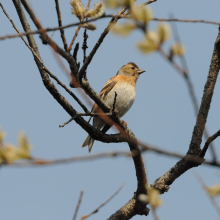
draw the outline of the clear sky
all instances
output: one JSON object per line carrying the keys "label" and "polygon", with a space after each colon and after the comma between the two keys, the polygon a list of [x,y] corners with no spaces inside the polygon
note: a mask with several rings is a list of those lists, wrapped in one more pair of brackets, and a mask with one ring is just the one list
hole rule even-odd
{"label": "clear sky", "polygon": [[[125,182],[125,186],[119,194],[96,214],[89,218],[93,220],[106,219],[129,200],[135,191],[137,183],[132,159],[119,157],[94,161],[73,163],[53,166],[29,168],[23,168],[1,167],[0,172],[0,215],[2,220],[50,220],[71,219],[81,190],[85,190],[77,220],[83,215],[89,213],[106,200]],[[182,154],[186,153],[190,142],[195,121],[194,112],[187,88],[182,76],[174,70],[172,66],[158,54],[143,55],[136,48],[137,41],[143,38],[141,31],[136,31],[126,38],[122,38],[109,34],[105,39],[88,69],[88,80],[98,93],[106,81],[116,74],[120,67],[130,61],[134,62],[147,72],[142,74],[137,83],[137,96],[134,104],[129,112],[123,118],[137,138],[149,144]],[[1,78],[0,83],[1,105],[0,124],[3,130],[8,134],[6,141],[16,145],[17,133],[21,130],[25,132],[33,146],[32,155],[36,157],[48,159],[63,158],[74,156],[88,155],[88,150],[80,147],[88,134],[74,122],[60,129],[59,125],[71,118],[45,89],[31,53],[20,38],[0,41],[0,56]],[[190,170],[173,183],[168,193],[161,196],[163,204],[158,210],[158,214],[161,219],[218,219],[217,214],[199,183],[193,175],[193,170],[197,171],[202,177],[208,186],[220,181],[220,169],[203,165],[198,168]],[[177,23],[181,39],[186,48],[186,57],[197,98],[200,102],[208,72],[214,43],[218,32],[218,26],[209,24]],[[173,12],[175,17],[183,19],[199,19],[219,21],[220,2],[218,0],[210,1],[201,0],[183,1],[168,0],[164,1],[159,0],[151,5],[156,18],[167,18],[169,13]],[[144,153],[144,157],[149,184],[153,182],[171,168],[178,160],[174,158],[170,158],[152,153]],[[32,1],[35,11],[45,27],[57,27],[57,21],[54,1],[44,0]],[[42,45],[38,35],[34,35],[46,67],[68,86],[68,80],[57,63],[49,46]],[[207,123],[209,133],[213,134],[220,129],[220,104],[219,99],[220,89],[219,80],[217,82]],[[120,150],[128,150],[128,146],[124,144],[107,144],[96,141],[93,147],[92,154],[109,151]],[[88,42],[90,51],[110,19],[106,19],[96,22],[97,31],[89,32]],[[71,13],[69,1],[60,1],[63,24],[67,24],[78,21]],[[0,9],[0,36],[16,33],[14,29]],[[1,0],[3,5],[19,29],[22,30],[13,3],[7,0]],[[70,96],[55,83],[60,91],[79,112],[83,111]],[[75,32],[75,27],[64,30],[69,44]],[[220,151],[220,137],[214,142],[218,158]],[[53,39],[61,45],[60,31],[54,33]],[[153,20],[148,27],[154,31],[157,23]],[[173,38],[163,46],[166,51],[174,40]],[[82,43],[82,30],[76,41]],[[136,216],[132,219],[145,219],[147,217]],[[32,30],[37,29],[29,19]],[[78,59],[82,61],[82,52],[80,51]],[[209,150],[205,159],[211,159]],[[71,89],[78,95],[77,89]],[[153,219],[151,213],[147,218]],[[92,4],[97,2],[93,0]]]}

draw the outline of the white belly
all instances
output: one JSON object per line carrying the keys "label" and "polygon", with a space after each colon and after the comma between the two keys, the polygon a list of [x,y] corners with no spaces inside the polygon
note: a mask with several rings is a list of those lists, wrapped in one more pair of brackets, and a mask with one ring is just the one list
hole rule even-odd
{"label": "white belly", "polygon": [[106,102],[112,109],[113,105],[115,96],[115,92],[117,93],[116,102],[116,103],[115,107],[118,112],[120,118],[121,117],[127,113],[127,112],[131,107],[134,102],[136,94],[136,92],[135,87],[129,84],[125,84],[124,82],[124,84],[120,86],[120,88],[117,87],[112,89],[110,92],[108,97],[107,98]]}

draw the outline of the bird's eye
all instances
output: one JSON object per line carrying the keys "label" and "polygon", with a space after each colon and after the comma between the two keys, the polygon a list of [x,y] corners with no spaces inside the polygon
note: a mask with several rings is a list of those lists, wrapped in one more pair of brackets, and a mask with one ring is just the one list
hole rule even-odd
{"label": "bird's eye", "polygon": [[132,67],[130,68],[134,69],[136,68]]}

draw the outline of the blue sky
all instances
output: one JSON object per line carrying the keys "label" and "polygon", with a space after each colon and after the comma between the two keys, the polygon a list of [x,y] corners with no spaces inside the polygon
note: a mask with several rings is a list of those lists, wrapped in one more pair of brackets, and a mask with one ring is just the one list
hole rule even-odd
{"label": "blue sky", "polygon": [[[132,196],[136,189],[136,180],[134,167],[131,159],[122,157],[44,167],[20,168],[4,167],[0,168],[0,193],[1,203],[0,207],[1,219],[6,220],[18,219],[47,220],[71,219],[81,190],[85,190],[77,220],[83,215],[89,213],[106,200],[125,182],[125,186],[119,194],[96,214],[89,219],[106,219],[129,200]],[[157,53],[146,55],[141,54],[136,48],[136,42],[142,38],[142,32],[137,30],[125,39],[109,34],[94,57],[88,69],[88,80],[98,93],[106,81],[117,73],[120,67],[130,61],[134,62],[147,72],[142,74],[137,83],[137,96],[134,104],[129,112],[123,118],[137,138],[149,144],[182,154],[186,153],[190,142],[195,121],[194,112],[186,85],[182,76],[174,70],[172,66]],[[16,144],[17,134],[20,130],[25,132],[33,146],[32,155],[36,157],[48,159],[63,158],[73,156],[89,155],[87,149],[80,147],[88,134],[74,122],[60,129],[59,125],[68,120],[69,116],[45,89],[31,53],[19,38],[0,41],[1,51],[0,55],[1,77],[0,83],[1,105],[0,124],[3,130],[7,132],[6,142]],[[203,165],[187,172],[175,181],[171,186],[169,192],[161,196],[163,204],[158,210],[158,214],[161,219],[218,219],[217,214],[203,190],[193,174],[193,170],[199,173],[208,186],[220,181],[219,169]],[[214,43],[218,32],[218,26],[206,24],[177,23],[181,39],[186,48],[186,58],[197,97],[200,102],[208,72]],[[150,5],[156,18],[167,18],[169,13],[173,12],[175,17],[182,19],[199,19],[219,21],[219,1],[194,0],[190,1],[158,1]],[[170,158],[152,153],[144,153],[144,157],[149,184],[153,183],[155,179],[161,176],[173,166],[178,160],[174,158]],[[57,27],[57,21],[54,1],[45,0],[31,1],[35,11],[45,27]],[[68,85],[68,79],[60,68],[49,46],[42,45],[38,35],[34,35],[46,67],[64,83]],[[217,82],[207,122],[207,126],[210,134],[214,134],[220,127],[219,113],[220,109],[219,98],[220,88],[218,80]],[[120,150],[128,150],[128,146],[124,144],[107,144],[96,141],[91,154],[109,151]],[[109,20],[107,18],[96,22],[97,31],[89,32],[89,52],[106,26]],[[77,21],[71,13],[69,1],[63,1],[60,5],[64,25]],[[0,9],[0,36],[16,33],[10,23]],[[11,1],[1,0],[2,4],[19,29],[22,30],[17,14]],[[83,112],[73,99],[61,88],[55,83],[60,91],[79,112]],[[75,32],[75,27],[64,30],[69,44]],[[52,38],[61,46],[60,34],[57,30]],[[220,152],[220,138],[214,142],[218,157]],[[155,30],[157,23],[153,20],[148,28]],[[164,45],[166,52],[173,41],[173,38]],[[82,30],[79,35],[76,41],[82,43]],[[76,89],[72,89],[79,97],[81,93]],[[132,219],[145,219],[146,217],[136,216]],[[82,61],[82,52],[80,51],[78,59]],[[209,150],[205,159],[211,159]],[[34,31],[35,27],[29,18],[31,27]],[[151,214],[146,218],[153,219]],[[111,128],[111,132],[117,132]],[[93,0],[92,4],[97,2]]]}

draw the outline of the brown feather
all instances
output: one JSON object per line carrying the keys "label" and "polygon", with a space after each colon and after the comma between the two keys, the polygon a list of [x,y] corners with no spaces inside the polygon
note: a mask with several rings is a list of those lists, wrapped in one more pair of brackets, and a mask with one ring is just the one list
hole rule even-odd
{"label": "brown feather", "polygon": [[104,101],[107,95],[113,88],[116,84],[116,82],[113,78],[115,77],[112,78],[105,84],[100,93],[100,96]]}
{"label": "brown feather", "polygon": [[127,64],[130,64],[137,68],[139,68],[134,62],[130,62]]}

